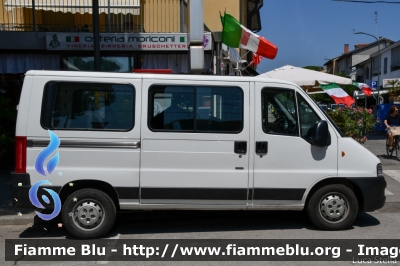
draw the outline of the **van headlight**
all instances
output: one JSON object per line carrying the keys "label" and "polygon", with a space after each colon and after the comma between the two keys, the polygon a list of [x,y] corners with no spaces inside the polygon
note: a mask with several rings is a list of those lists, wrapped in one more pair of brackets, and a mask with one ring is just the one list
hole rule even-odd
{"label": "van headlight", "polygon": [[380,163],[378,164],[377,165],[377,175],[378,177],[383,175],[383,172],[381,163]]}

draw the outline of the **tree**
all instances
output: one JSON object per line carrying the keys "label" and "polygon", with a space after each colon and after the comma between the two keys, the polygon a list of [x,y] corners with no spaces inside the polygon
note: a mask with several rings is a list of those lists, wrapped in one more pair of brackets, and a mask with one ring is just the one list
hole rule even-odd
{"label": "tree", "polygon": [[[353,97],[354,90],[355,91],[359,89],[356,86],[352,85],[340,85],[341,88],[348,94]],[[348,77],[344,72],[340,72],[339,74],[338,72],[338,76],[344,77],[348,78]]]}
{"label": "tree", "polygon": [[317,71],[321,72],[320,71],[324,70],[324,67],[322,66],[306,66],[303,68],[311,70]]}
{"label": "tree", "polygon": [[309,96],[317,102],[324,104],[331,104],[335,103],[334,101],[328,94],[324,93],[319,93],[321,94],[310,94]]}

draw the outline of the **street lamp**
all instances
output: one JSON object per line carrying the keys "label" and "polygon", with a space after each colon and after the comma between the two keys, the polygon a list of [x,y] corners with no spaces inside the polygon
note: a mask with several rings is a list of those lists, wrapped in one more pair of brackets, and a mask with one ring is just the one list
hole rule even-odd
{"label": "street lamp", "polygon": [[379,39],[375,36],[374,35],[362,32],[357,32],[354,34],[362,34],[370,36],[376,39],[378,44],[378,75],[378,105],[380,104],[380,87],[379,82],[380,84],[380,80],[379,78],[381,69],[380,64],[381,63],[380,56],[380,44]]}

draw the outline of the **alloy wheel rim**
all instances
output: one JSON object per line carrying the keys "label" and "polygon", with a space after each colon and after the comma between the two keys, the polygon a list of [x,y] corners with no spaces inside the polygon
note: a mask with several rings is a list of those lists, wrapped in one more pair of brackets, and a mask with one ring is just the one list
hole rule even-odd
{"label": "alloy wheel rim", "polygon": [[321,200],[319,206],[319,210],[321,215],[324,219],[325,220],[331,223],[341,222],[340,221],[347,217],[348,211],[349,208],[347,199],[343,196],[344,195],[333,193],[332,193],[325,195]]}
{"label": "alloy wheel rim", "polygon": [[90,231],[95,229],[103,223],[103,218],[105,214],[104,209],[102,205],[96,201],[92,200],[84,200],[79,202],[74,206],[73,211],[74,209],[73,220],[77,226],[86,231]]}

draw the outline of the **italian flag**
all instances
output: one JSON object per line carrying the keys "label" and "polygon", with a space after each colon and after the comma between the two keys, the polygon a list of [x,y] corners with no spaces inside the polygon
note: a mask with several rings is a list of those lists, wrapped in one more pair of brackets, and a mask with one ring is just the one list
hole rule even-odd
{"label": "italian flag", "polygon": [[66,42],[79,42],[79,36],[67,36],[66,38]]}
{"label": "italian flag", "polygon": [[324,85],[320,85],[321,88],[334,100],[336,104],[345,104],[346,106],[350,106],[355,102],[353,98],[346,93],[340,86],[335,83],[330,83],[332,84]]}
{"label": "italian flag", "polygon": [[255,53],[260,56],[271,59],[273,59],[277,56],[278,49],[275,45],[263,38],[252,32],[248,29],[239,23],[234,17],[230,15],[225,13],[224,16],[221,16],[221,20],[223,25],[222,39],[222,43],[230,47],[237,48],[241,48],[249,50]]}
{"label": "italian flag", "polygon": [[372,94],[372,90],[367,84],[363,83],[353,82],[353,85],[356,86],[363,91],[365,95],[370,96]]}

